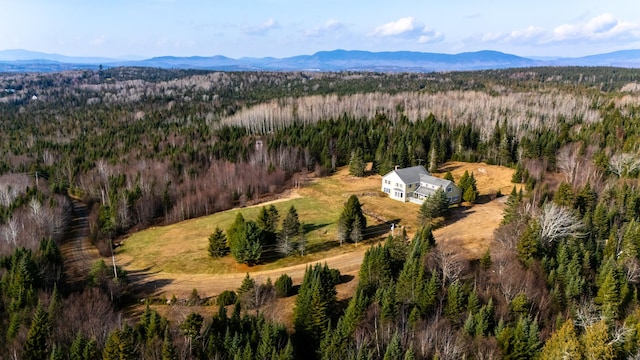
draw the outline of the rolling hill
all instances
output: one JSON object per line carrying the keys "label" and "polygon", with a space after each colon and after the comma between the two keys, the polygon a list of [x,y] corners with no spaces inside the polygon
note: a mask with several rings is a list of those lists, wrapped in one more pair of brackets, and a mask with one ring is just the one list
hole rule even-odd
{"label": "rolling hill", "polygon": [[385,52],[353,51],[343,50],[323,51],[310,55],[302,55],[284,58],[243,58],[235,59],[219,55],[208,57],[197,56],[185,57],[164,56],[140,60],[128,60],[94,57],[73,57],[20,50],[2,50],[0,54],[0,72],[47,72],[77,69],[94,69],[101,65],[106,67],[125,66],[132,66],[230,71],[360,71],[407,72],[462,71],[543,66],[595,66],[640,67],[640,50],[626,50],[575,58],[528,58],[490,50],[451,54],[403,51]]}

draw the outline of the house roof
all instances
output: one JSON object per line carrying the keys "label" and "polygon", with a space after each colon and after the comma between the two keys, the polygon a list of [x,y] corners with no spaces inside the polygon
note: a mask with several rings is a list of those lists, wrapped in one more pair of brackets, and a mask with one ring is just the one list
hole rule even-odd
{"label": "house roof", "polygon": [[420,165],[421,166],[416,166],[407,168],[399,169],[394,170],[388,173],[384,177],[395,172],[401,180],[406,184],[413,183],[419,183],[421,175],[429,175],[429,173],[424,167]]}
{"label": "house roof", "polygon": [[453,183],[449,180],[444,179],[436,177],[429,175],[421,175],[420,178],[420,182],[429,184],[434,185],[437,187],[441,187],[446,189],[448,186],[452,184]]}
{"label": "house roof", "polygon": [[414,194],[419,194],[425,196],[432,196],[437,191],[436,189],[432,189],[424,186],[419,186],[414,192]]}

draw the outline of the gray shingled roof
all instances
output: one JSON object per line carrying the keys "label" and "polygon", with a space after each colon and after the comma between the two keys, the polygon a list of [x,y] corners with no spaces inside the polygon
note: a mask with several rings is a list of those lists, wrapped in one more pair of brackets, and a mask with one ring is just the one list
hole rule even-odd
{"label": "gray shingled roof", "polygon": [[429,173],[424,167],[420,165],[421,166],[417,166],[406,168],[393,170],[392,172],[395,172],[405,184],[413,183],[417,183],[420,181],[420,177],[424,175],[429,175]]}
{"label": "gray shingled roof", "polygon": [[436,191],[435,189],[431,189],[423,186],[419,186],[414,192],[414,194],[419,194],[425,196],[432,196]]}
{"label": "gray shingled roof", "polygon": [[[446,188],[450,186],[453,183],[449,180],[447,180],[428,175],[420,175],[420,181],[421,185],[413,193],[418,194],[425,196],[432,196],[440,188],[446,191]],[[437,189],[429,188],[431,187],[422,186],[423,182],[425,184],[435,185]]]}
{"label": "gray shingled roof", "polygon": [[420,182],[423,183],[432,184],[443,188],[446,189],[452,182],[449,180],[444,179],[436,177],[429,175],[421,175],[420,178]]}

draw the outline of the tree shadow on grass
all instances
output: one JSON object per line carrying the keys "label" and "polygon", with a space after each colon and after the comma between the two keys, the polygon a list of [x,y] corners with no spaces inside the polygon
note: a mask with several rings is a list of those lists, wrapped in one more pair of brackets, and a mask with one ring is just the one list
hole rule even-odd
{"label": "tree shadow on grass", "polygon": [[347,283],[351,281],[356,277],[352,275],[349,275],[341,274],[339,279],[339,283],[337,284],[342,284]]}
{"label": "tree shadow on grass", "polygon": [[315,253],[320,252],[327,251],[340,246],[339,242],[337,241],[331,240],[333,241],[326,241],[314,244],[307,246],[306,253]]}
{"label": "tree shadow on grass", "polygon": [[129,271],[127,272],[127,276],[129,283],[130,292],[132,297],[140,299],[141,298],[153,297],[163,292],[163,288],[167,285],[171,284],[174,280],[170,279],[156,278],[151,277],[155,274],[159,273],[159,271],[153,272],[149,270],[152,268],[145,268],[145,269]]}
{"label": "tree shadow on grass", "polygon": [[363,238],[364,240],[376,238],[388,234],[386,233],[391,233],[392,229],[392,224],[397,224],[394,226],[399,232],[400,228],[398,226],[400,219],[393,219],[386,222],[375,225],[370,226],[366,228],[363,232]]}
{"label": "tree shadow on grass", "polygon": [[315,224],[304,223],[301,230],[306,234],[311,232],[325,227],[331,224],[327,223]]}
{"label": "tree shadow on grass", "polygon": [[475,212],[473,206],[468,206],[460,204],[456,207],[450,208],[448,214],[443,218],[439,218],[433,221],[432,222],[431,226],[433,230],[447,226],[457,222],[467,217]]}
{"label": "tree shadow on grass", "polygon": [[451,165],[441,168],[439,168],[437,172],[440,173],[445,173],[448,171],[453,171],[461,167],[460,165]]}

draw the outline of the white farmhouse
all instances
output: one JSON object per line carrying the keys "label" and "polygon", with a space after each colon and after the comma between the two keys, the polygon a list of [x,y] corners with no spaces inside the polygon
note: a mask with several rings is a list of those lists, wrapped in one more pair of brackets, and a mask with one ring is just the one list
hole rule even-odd
{"label": "white farmhouse", "polygon": [[442,188],[447,196],[451,204],[459,203],[462,199],[462,190],[451,181],[432,176],[429,173],[423,166],[416,166],[408,168],[396,169],[384,175],[382,179],[382,185],[381,190],[391,198],[399,201],[406,202],[410,201],[421,205],[427,197],[433,195],[438,189]]}
{"label": "white farmhouse", "polygon": [[396,169],[384,175],[382,179],[382,186],[381,190],[392,198],[399,201],[408,202],[413,195],[413,192],[420,186],[420,175],[429,175],[429,172],[422,166],[416,166],[402,169]]}

